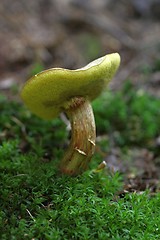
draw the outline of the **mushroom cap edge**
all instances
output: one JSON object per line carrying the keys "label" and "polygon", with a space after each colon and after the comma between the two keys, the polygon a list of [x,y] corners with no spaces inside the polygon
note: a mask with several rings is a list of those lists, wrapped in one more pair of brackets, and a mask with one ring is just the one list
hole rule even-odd
{"label": "mushroom cap edge", "polygon": [[83,97],[87,98],[92,101],[94,99],[104,91],[108,85],[108,84],[116,72],[119,66],[120,62],[120,57],[118,53],[113,53],[104,56],[93,61],[84,67],[79,69],[73,70],[66,69],[60,68],[52,68],[41,72],[32,77],[27,81],[22,89],[21,93],[21,97],[24,102],[30,110],[32,112],[38,116],[44,119],[52,119],[58,116],[63,109],[64,105],[71,99],[75,97]]}

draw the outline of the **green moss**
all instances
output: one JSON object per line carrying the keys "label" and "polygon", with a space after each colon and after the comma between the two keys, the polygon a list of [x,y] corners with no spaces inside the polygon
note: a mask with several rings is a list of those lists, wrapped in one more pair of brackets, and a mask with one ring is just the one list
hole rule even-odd
{"label": "green moss", "polygon": [[98,99],[93,103],[93,106],[96,120],[97,130],[100,134],[103,132],[110,134],[112,134],[115,140],[120,146],[133,144],[147,146],[151,144],[152,140],[159,136],[160,128],[160,99],[152,96],[146,93],[143,90],[135,89],[128,81],[122,90],[116,93],[108,92],[104,94]]}
{"label": "green moss", "polygon": [[[102,161],[101,157],[96,153],[89,170],[82,175],[74,178],[62,175],[58,171],[59,160],[62,156],[67,140],[65,125],[58,119],[50,122],[42,120],[32,115],[20,104],[14,101],[10,102],[4,97],[0,96],[0,103],[0,180],[1,184],[0,191],[0,239],[7,240],[29,240],[33,239],[37,240],[84,239],[98,239],[102,240],[110,239],[118,240],[122,239],[135,240],[160,240],[160,192],[153,197],[147,192],[139,194],[133,193],[128,193],[121,199],[118,193],[122,188],[123,179],[118,173],[111,175],[105,172],[94,173],[92,169],[96,167],[98,163]],[[132,133],[135,132],[133,121],[134,117],[138,118],[139,127],[140,131],[134,140],[135,143],[140,143],[144,140],[144,146],[154,139],[157,135],[159,131],[159,100],[131,88],[129,93],[125,88],[123,92],[113,93],[110,92],[94,103],[95,114],[99,133],[114,133],[119,132],[122,142],[126,143],[125,147],[133,144]],[[103,139],[102,145],[106,146],[110,142],[108,137],[106,141]],[[145,125],[146,131],[142,131]]]}
{"label": "green moss", "polygon": [[0,203],[1,207],[0,218],[1,223],[0,226],[1,239],[51,239],[144,239],[159,239],[160,235],[160,231],[159,227],[160,219],[159,213],[160,209],[160,194],[153,198],[149,198],[146,192],[141,195],[133,194],[128,194],[124,199],[119,199],[114,197],[121,185],[120,176],[117,174],[112,177],[107,176],[103,173],[95,174],[89,171],[78,177],[74,178],[63,176],[58,173],[56,163],[58,159],[45,163],[38,157],[30,153],[22,155],[19,150],[19,141],[11,141],[4,143],[1,147],[1,164],[0,168],[1,172],[0,178],[1,184],[0,197],[1,195]]}

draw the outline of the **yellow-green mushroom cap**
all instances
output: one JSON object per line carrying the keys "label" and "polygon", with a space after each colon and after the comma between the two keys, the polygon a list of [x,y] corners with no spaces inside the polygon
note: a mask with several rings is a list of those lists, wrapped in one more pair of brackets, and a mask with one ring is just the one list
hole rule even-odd
{"label": "yellow-green mushroom cap", "polygon": [[80,69],[74,70],[65,69],[61,68],[54,68],[43,71],[29,79],[24,86],[21,92],[21,96],[24,102],[30,110],[32,112],[38,116],[45,119],[52,119],[58,116],[62,112],[64,107],[68,101],[75,97],[83,97],[92,100],[96,98],[107,86],[110,80],[111,80],[119,66],[120,62],[120,57],[118,53],[114,53],[102,57],[90,63],[86,66]]}

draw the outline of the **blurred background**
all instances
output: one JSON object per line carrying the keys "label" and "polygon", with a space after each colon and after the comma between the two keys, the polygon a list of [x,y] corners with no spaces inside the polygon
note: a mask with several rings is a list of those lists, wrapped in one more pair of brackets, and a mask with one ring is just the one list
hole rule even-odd
{"label": "blurred background", "polygon": [[12,86],[16,85],[20,86],[32,75],[44,69],[55,67],[63,67],[73,69],[78,68],[83,66],[92,60],[108,53],[119,52],[122,58],[121,68],[109,87],[114,90],[118,89],[126,79],[130,79],[132,83],[137,85],[157,96],[160,96],[160,71],[154,71],[155,68],[160,69],[160,0],[38,0],[34,1],[30,0],[16,0],[12,1],[8,0],[1,0],[0,9],[0,90],[7,94]]}

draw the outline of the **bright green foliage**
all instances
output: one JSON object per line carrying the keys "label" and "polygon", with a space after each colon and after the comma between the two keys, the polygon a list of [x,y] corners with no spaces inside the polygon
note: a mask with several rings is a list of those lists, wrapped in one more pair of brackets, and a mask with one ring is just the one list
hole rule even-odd
{"label": "bright green foliage", "polygon": [[142,90],[136,90],[128,81],[122,91],[113,93],[109,92],[105,94],[100,98],[96,100],[93,104],[97,128],[98,133],[105,133],[112,134],[117,142],[121,145],[135,144],[144,146],[151,142],[155,138],[159,136],[160,130],[160,99],[153,97],[146,93]]}
{"label": "bright green foliage", "polygon": [[1,164],[0,168],[1,172],[0,179],[1,180],[0,201],[1,210],[0,215],[0,227],[1,239],[5,240],[14,239],[18,240],[23,239],[83,239],[154,239],[158,240],[160,236],[160,230],[159,226],[160,220],[160,194],[153,198],[149,198],[146,192],[143,195],[131,194],[122,199],[115,198],[114,195],[120,186],[120,179],[117,173],[113,178],[104,175],[104,173],[95,174],[89,171],[78,177],[74,178],[60,175],[56,170],[56,165],[54,161],[45,163],[38,157],[30,153],[23,155],[20,153],[18,141],[4,142],[1,148],[0,153]]}
{"label": "bright green foliage", "polygon": [[[73,239],[76,237],[98,236],[103,228],[108,229],[107,224],[104,228],[104,222],[107,212],[104,208],[109,208],[110,200],[113,194],[117,189],[119,185],[118,181],[119,177],[116,174],[113,179],[99,174],[87,173],[80,177],[72,178],[60,175],[57,171],[56,165],[54,161],[47,163],[42,162],[40,159],[32,154],[27,154],[23,156],[17,153],[19,148],[18,142],[13,141],[9,143],[4,143],[1,147],[1,168],[1,202],[0,200],[1,207],[1,239]],[[5,156],[7,149],[8,151],[7,157]],[[105,234],[105,230],[103,230],[103,234]],[[10,235],[14,238],[9,238]]]}

